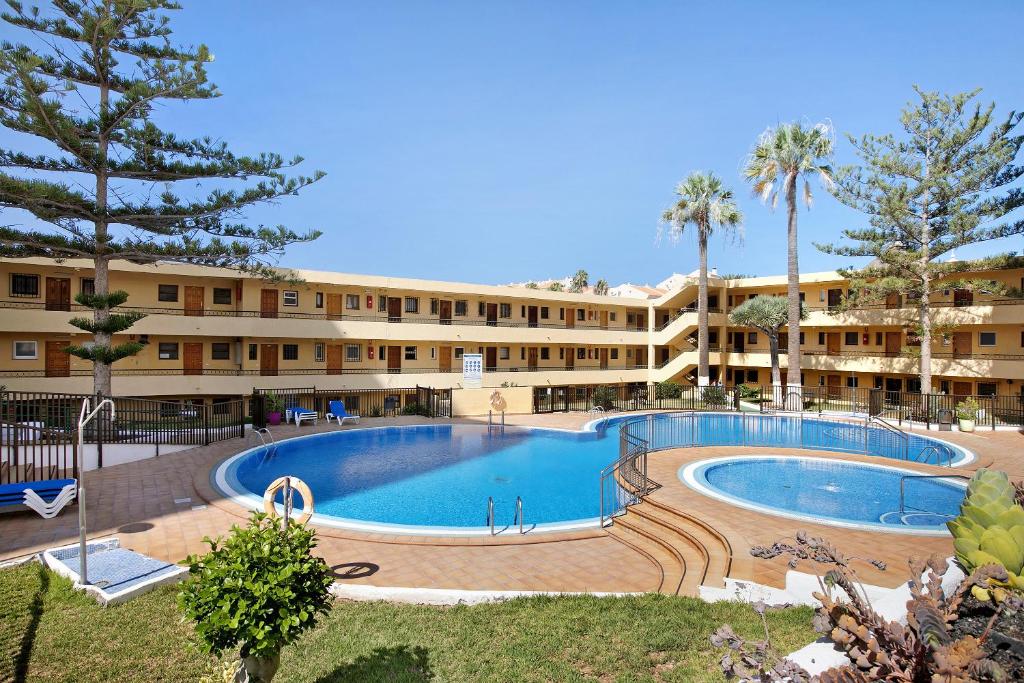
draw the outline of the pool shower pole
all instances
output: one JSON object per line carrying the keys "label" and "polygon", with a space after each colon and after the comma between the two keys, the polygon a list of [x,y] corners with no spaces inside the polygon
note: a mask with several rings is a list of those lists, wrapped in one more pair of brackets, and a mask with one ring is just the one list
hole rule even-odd
{"label": "pool shower pole", "polygon": [[84,456],[84,428],[102,409],[106,404],[110,404],[110,421],[116,420],[116,407],[112,399],[104,399],[89,413],[90,399],[84,398],[78,424],[78,456],[81,460],[78,475],[78,490],[77,494],[79,510],[79,581],[81,585],[88,585],[87,550],[87,526],[84,479],[86,464]]}

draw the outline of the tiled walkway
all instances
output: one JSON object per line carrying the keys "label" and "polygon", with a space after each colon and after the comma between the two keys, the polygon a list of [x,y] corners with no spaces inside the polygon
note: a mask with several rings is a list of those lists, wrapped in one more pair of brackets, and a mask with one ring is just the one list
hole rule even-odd
{"label": "tiled walkway", "polygon": [[[513,590],[614,591],[654,591],[662,581],[661,570],[652,560],[601,530],[564,534],[539,534],[535,536],[455,539],[359,534],[321,527],[319,550],[343,582],[393,586]],[[122,545],[168,561],[180,561],[190,554],[204,551],[203,537],[225,534],[232,524],[243,522],[248,512],[219,496],[207,482],[212,465],[246,445],[236,440],[88,473],[85,482],[90,538],[118,535]],[[748,550],[751,544],[768,543],[802,529],[827,536],[849,553],[878,557],[891,563],[886,575],[865,574],[870,581],[893,584],[905,580],[905,558],[912,553],[951,552],[949,539],[849,531],[763,515],[711,500],[688,489],[675,476],[683,462],[719,455],[756,452],[749,448],[703,448],[668,451],[651,456],[651,476],[662,484],[651,500],[702,518],[727,537],[734,551],[731,576],[780,585],[784,564],[750,559]],[[0,561],[77,539],[77,515],[72,507],[54,520],[43,520],[30,513],[0,515]],[[953,433],[941,435],[978,453],[980,461],[966,469],[994,463],[1016,478],[1024,478],[1024,435],[1016,432],[980,432],[973,435]],[[576,429],[593,416],[573,414],[509,417],[509,423]],[[281,427],[274,431],[277,438],[339,428],[322,424],[318,427]],[[429,422],[415,417],[363,421],[375,425]],[[827,453],[824,457],[856,459],[863,458]],[[775,454],[786,449],[768,449]]]}

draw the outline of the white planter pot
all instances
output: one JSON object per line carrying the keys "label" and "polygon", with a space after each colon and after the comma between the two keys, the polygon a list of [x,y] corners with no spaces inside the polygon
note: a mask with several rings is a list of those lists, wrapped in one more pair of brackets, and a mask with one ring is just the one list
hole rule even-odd
{"label": "white planter pot", "polygon": [[974,432],[975,428],[975,420],[969,420],[959,419],[959,427],[960,431],[965,432]]}

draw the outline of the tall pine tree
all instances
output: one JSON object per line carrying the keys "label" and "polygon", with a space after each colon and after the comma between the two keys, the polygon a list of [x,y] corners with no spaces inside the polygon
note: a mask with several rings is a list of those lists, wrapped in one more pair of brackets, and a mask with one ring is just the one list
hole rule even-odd
{"label": "tall pine tree", "polygon": [[818,244],[818,248],[829,254],[873,258],[867,266],[838,271],[850,280],[850,295],[843,303],[845,309],[883,301],[891,294],[903,294],[916,302],[920,348],[920,381],[922,392],[932,391],[931,366],[933,331],[945,327],[932,309],[934,292],[946,289],[968,289],[999,293],[1018,293],[998,282],[972,276],[971,272],[1010,266],[1018,262],[1011,253],[974,260],[952,260],[947,257],[957,248],[1024,233],[1024,216],[1014,211],[1024,204],[1024,190],[1017,183],[1024,170],[1016,161],[1024,137],[1015,132],[1024,114],[1012,112],[1003,120],[994,121],[994,103],[984,107],[972,102],[980,91],[946,95],[914,88],[920,98],[901,112],[902,135],[849,137],[864,165],[842,168],[833,194],[843,203],[868,215],[869,227],[844,230],[842,234],[853,244]]}
{"label": "tall pine tree", "polygon": [[[141,316],[131,311],[114,312],[128,299],[126,292],[109,290],[109,267],[116,259],[138,263],[173,262],[233,268],[272,278],[271,265],[288,244],[316,239],[320,232],[296,233],[286,228],[246,225],[244,208],[291,194],[320,179],[324,173],[287,177],[284,171],[302,161],[266,152],[255,157],[235,156],[224,143],[211,138],[187,139],[161,129],[153,120],[154,109],[161,104],[219,97],[204,68],[213,59],[207,48],[173,46],[168,12],[181,8],[170,0],[55,0],[47,7],[27,7],[16,0],[8,0],[3,20],[32,34],[34,46],[4,42],[0,47],[0,125],[26,136],[26,144],[36,148],[40,139],[49,151],[39,154],[0,148],[0,206],[25,210],[36,219],[30,226],[0,226],[0,257],[90,258],[95,266],[95,294],[77,296],[78,303],[94,312],[91,318],[75,318],[71,324],[93,334],[93,344],[69,347],[69,352],[94,364],[94,391],[111,394],[111,364],[139,352],[139,343],[114,343],[113,336],[130,328]],[[232,189],[227,181],[256,179],[241,189]],[[189,195],[178,194],[175,183],[187,184]]]}

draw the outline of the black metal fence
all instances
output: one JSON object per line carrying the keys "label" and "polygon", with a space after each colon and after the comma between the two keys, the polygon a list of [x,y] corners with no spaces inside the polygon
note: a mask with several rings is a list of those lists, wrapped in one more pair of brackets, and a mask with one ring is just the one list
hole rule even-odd
{"label": "black metal fence", "polygon": [[75,436],[64,431],[4,420],[0,420],[0,485],[13,483],[78,477],[78,463],[77,442]]}
{"label": "black metal fence", "polygon": [[249,414],[255,427],[266,426],[267,415],[277,408],[282,412],[300,408],[318,413],[321,417],[330,411],[330,401],[342,400],[347,413],[364,417],[386,417],[400,415],[420,415],[433,418],[442,417],[451,417],[452,390],[418,386],[406,388],[341,389],[318,389],[314,387],[284,388],[254,388],[253,393],[249,398]]}
{"label": "black metal fence", "polygon": [[1001,426],[1024,426],[1024,396],[1016,395],[1003,395],[995,396],[977,395],[923,394],[874,390],[878,392],[876,402],[880,409],[880,415],[901,425],[906,422],[922,423],[929,426],[951,419],[955,424],[957,419],[957,408],[960,403],[970,399],[977,403],[978,409],[976,425],[995,429]]}
{"label": "black metal fence", "polygon": [[[78,472],[80,455],[77,451],[78,422],[84,400],[89,399],[93,408],[105,398],[101,395],[1,391],[0,399],[0,484],[51,477],[54,472]],[[158,456],[160,445],[206,445],[231,438],[244,438],[246,418],[243,399],[236,397],[213,399],[209,402],[201,400],[167,401],[128,397],[112,397],[113,410],[105,409],[86,427],[81,436],[84,444],[96,445],[97,467],[103,467],[104,446],[116,444],[154,445]]]}
{"label": "black metal fence", "polygon": [[626,384],[621,385],[572,385],[548,387],[535,387],[533,394],[533,413],[544,413],[601,410],[633,411],[648,410],[739,410],[737,390],[715,385],[702,387],[673,385],[649,388],[646,384]]}

